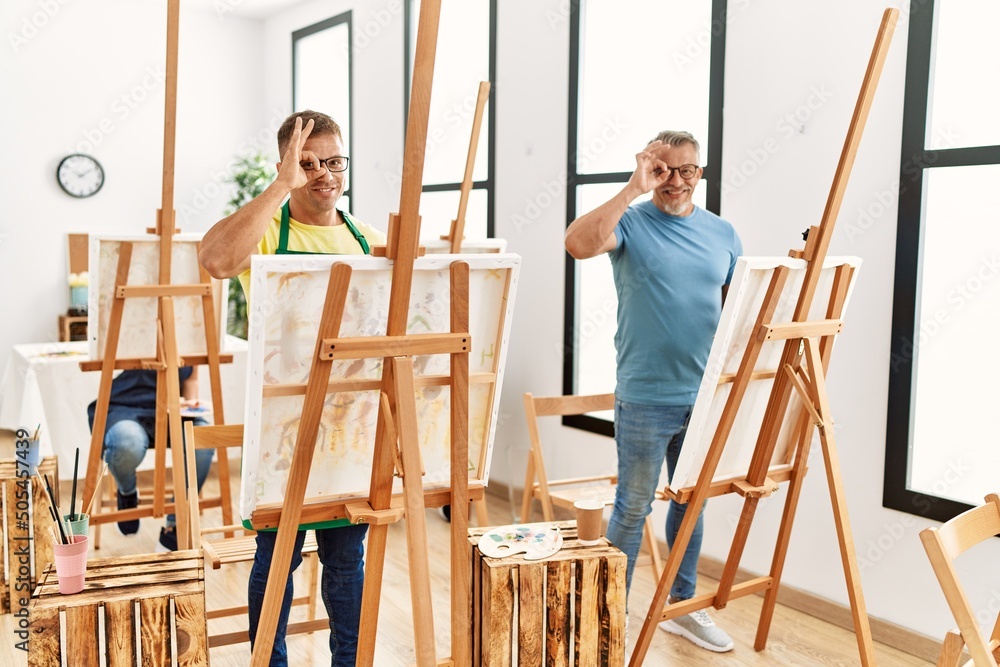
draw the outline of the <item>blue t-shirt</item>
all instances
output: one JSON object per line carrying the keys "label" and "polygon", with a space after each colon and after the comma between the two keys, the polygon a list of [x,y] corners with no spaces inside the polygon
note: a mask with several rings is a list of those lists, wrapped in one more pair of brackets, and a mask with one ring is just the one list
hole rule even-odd
{"label": "blue t-shirt", "polygon": [[679,406],[694,404],[721,312],[723,286],[730,283],[737,258],[742,254],[742,244],[733,226],[716,215],[696,206],[690,216],[678,217],[664,213],[648,200],[628,208],[615,229],[617,247],[609,252],[618,298],[618,329],[615,336],[617,355],[617,378],[616,397],[622,401],[646,405]]}

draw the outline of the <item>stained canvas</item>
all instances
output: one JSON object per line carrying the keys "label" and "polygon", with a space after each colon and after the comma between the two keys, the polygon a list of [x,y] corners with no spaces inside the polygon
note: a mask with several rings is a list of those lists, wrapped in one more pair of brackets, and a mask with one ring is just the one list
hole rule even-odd
{"label": "stained canvas", "polygon": [[[88,335],[91,359],[103,358],[114,293],[120,249],[123,242],[132,242],[133,247],[127,285],[155,285],[159,283],[159,236],[150,234],[134,235],[92,235],[90,239],[90,281],[88,315]],[[150,358],[156,356],[158,299],[153,297],[130,297],[125,300],[116,358]],[[200,296],[173,297],[177,344],[180,355],[203,355],[207,353],[202,301]],[[197,246],[202,234],[177,234],[172,237],[171,266],[171,284],[195,284],[200,282]],[[216,310],[222,316],[216,329],[222,343],[225,333],[226,303],[220,303],[220,282],[212,280]]]}
{"label": "stained canvas", "polygon": [[[719,380],[736,373],[754,330],[754,326],[774,271],[780,266],[788,266],[790,272],[771,323],[791,322],[808,264],[803,260],[781,257],[740,257],[737,263],[710,353],[704,376],[691,415],[683,447],[669,488],[675,492],[696,485],[733,383]],[[744,478],[749,468],[774,379],[762,379],[750,382],[741,404],[713,481]],[[846,264],[857,269],[862,261],[856,257],[827,257],[824,263],[809,316],[810,320],[825,320],[836,267]],[[786,465],[793,445],[791,432],[802,405],[798,395],[793,391],[771,462],[771,468]],[[777,340],[764,342],[755,367],[756,372],[775,371],[780,360],[786,341]],[[848,300],[858,273],[855,269],[847,295]]]}
{"label": "stained canvas", "polygon": [[[353,269],[339,337],[380,336],[386,332],[392,271],[392,260],[362,256],[256,256],[252,259],[246,417],[240,515],[247,521],[258,506],[282,503],[300,419],[331,267],[336,262],[348,263]],[[507,254],[470,254],[466,255],[427,255],[415,261],[407,330],[411,334],[450,332],[450,264],[458,259],[470,264],[470,330],[469,483],[487,483],[520,257]],[[350,390],[327,393],[305,497],[360,498],[368,497],[377,421],[382,358],[333,361],[331,384]],[[448,488],[450,476],[449,356],[427,355],[414,357],[418,435],[424,469],[424,488]],[[396,479],[396,491],[401,491],[401,482]]]}

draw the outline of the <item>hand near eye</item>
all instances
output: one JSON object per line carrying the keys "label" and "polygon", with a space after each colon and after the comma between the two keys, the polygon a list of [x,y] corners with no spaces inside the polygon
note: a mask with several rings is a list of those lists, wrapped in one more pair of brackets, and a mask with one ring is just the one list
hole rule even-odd
{"label": "hand near eye", "polygon": [[[281,181],[291,190],[302,187],[322,173],[318,158],[310,151],[302,150],[314,126],[314,121],[310,119],[303,128],[301,116],[295,119],[295,126],[285,153],[280,162],[277,180]],[[300,163],[312,163],[311,171],[306,171]]]}
{"label": "hand near eye", "polygon": [[636,168],[629,181],[643,193],[649,192],[659,187],[669,179],[667,164],[655,156],[655,150],[663,145],[661,141],[653,141],[644,150],[636,154]]}

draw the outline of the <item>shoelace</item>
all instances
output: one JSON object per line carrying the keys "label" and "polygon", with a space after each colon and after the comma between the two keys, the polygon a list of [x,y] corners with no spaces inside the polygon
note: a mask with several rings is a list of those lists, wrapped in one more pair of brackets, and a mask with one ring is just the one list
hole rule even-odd
{"label": "shoelace", "polygon": [[701,625],[706,627],[710,626],[714,626],[714,623],[705,610],[698,610],[690,614],[692,618]]}

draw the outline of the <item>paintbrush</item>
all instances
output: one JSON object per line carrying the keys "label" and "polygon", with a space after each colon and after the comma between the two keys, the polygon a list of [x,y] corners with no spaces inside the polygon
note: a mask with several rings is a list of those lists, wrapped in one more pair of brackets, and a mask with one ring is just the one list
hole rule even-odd
{"label": "paintbrush", "polygon": [[50,514],[57,525],[59,529],[59,533],[62,538],[60,542],[62,544],[69,544],[62,523],[59,521],[55,510],[54,510],[52,505],[50,505],[49,510],[50,510]]}
{"label": "paintbrush", "polygon": [[40,423],[36,426],[36,430],[33,435],[32,440],[37,441],[40,431]]}
{"label": "paintbrush", "polygon": [[[65,540],[66,530],[65,532],[62,521],[58,518],[61,514],[57,505],[50,481],[47,474],[44,475],[46,488],[49,495],[51,504],[50,509],[53,509],[55,516],[54,518],[59,525],[60,531],[63,535]],[[64,543],[69,544],[68,538]]]}
{"label": "paintbrush", "polygon": [[80,449],[77,446],[75,454],[74,470],[72,486],[69,520],[72,522],[77,520],[75,512],[75,499],[77,488],[78,469]]}
{"label": "paintbrush", "polygon": [[107,470],[107,464],[105,461],[95,484],[95,490],[87,507],[84,513],[85,515],[89,515],[95,499],[99,494],[103,477]]}

